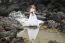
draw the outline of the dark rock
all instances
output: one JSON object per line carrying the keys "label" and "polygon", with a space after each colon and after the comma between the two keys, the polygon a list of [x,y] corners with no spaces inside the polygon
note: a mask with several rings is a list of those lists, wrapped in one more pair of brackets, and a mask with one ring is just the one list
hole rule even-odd
{"label": "dark rock", "polygon": [[[22,25],[21,25],[15,20],[11,18],[7,17],[1,17],[0,20],[0,43],[12,43],[10,42],[15,43],[15,42],[19,43],[23,42],[24,39],[22,37],[20,38],[16,38],[17,33],[19,30],[23,30],[22,27]],[[15,40],[15,41],[14,42],[14,40]]]}
{"label": "dark rock", "polygon": [[7,37],[12,37],[12,38],[16,37],[17,31],[17,30],[12,29],[14,30],[4,32],[0,32],[0,38]]}
{"label": "dark rock", "polygon": [[51,40],[47,43],[59,43],[55,40]]}
{"label": "dark rock", "polygon": [[62,23],[58,26],[58,30],[61,32],[65,32],[65,24],[63,23]]}
{"label": "dark rock", "polygon": [[64,18],[65,20],[65,14],[63,12],[59,12],[55,13],[57,12],[54,12],[46,14],[46,16],[45,16],[47,20],[50,20],[48,19],[53,20],[57,22],[61,22]]}
{"label": "dark rock", "polygon": [[61,12],[57,12],[57,16],[59,16],[59,18],[64,19],[65,19],[65,13]]}
{"label": "dark rock", "polygon": [[13,39],[11,43],[23,43],[24,41],[25,40],[21,37],[17,37]]}
{"label": "dark rock", "polygon": [[4,27],[4,30],[8,31],[14,29],[20,30],[18,29],[22,30],[22,25],[15,20],[13,19],[7,18],[9,17],[3,17],[5,18],[1,18],[0,25],[0,27],[1,25],[3,29]]}
{"label": "dark rock", "polygon": [[62,22],[65,23],[65,19],[63,19]]}
{"label": "dark rock", "polygon": [[40,20],[44,20],[46,17],[43,16],[45,15],[37,15],[37,18]]}
{"label": "dark rock", "polygon": [[5,31],[3,27],[1,25],[0,27],[0,32],[4,32]]}
{"label": "dark rock", "polygon": [[50,20],[48,20],[47,23],[48,27],[53,28],[55,28],[59,26],[61,24],[54,22],[56,21]]}

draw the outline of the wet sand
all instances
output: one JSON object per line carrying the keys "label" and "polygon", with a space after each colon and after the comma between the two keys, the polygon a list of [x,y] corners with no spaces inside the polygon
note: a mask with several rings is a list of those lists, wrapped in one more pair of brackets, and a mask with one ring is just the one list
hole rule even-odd
{"label": "wet sand", "polygon": [[[61,33],[58,31],[54,29],[40,29],[35,41],[31,42],[34,43],[48,43],[48,41],[53,40],[55,40],[60,43],[65,43],[65,35],[62,33]],[[27,30],[26,30],[21,34],[19,35],[25,38],[25,43],[30,43],[29,39],[27,38],[29,38],[28,35]]]}

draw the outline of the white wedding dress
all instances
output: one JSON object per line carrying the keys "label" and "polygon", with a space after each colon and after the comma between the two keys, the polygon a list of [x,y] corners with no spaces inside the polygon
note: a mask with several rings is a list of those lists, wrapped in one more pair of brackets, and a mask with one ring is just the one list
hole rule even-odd
{"label": "white wedding dress", "polygon": [[[15,19],[21,23],[23,27],[24,26],[27,26],[29,28],[26,28],[28,33],[29,39],[30,41],[35,40],[39,31],[39,26],[40,28],[39,24],[44,22],[42,21],[37,19],[37,17],[35,13],[30,13],[29,19],[27,18],[23,18],[26,16],[22,15],[22,14],[19,10],[18,12],[13,12],[15,13],[10,15],[13,15],[11,16],[15,15],[14,17],[16,18],[13,19]],[[18,33],[17,36],[21,36],[22,38],[21,33],[22,35],[22,31]],[[33,28],[35,25],[36,28],[35,29]],[[30,25],[31,27],[32,28],[29,27]],[[16,15],[16,13],[18,14]],[[17,16],[19,16],[17,17],[15,16]],[[25,31],[25,28],[24,29]]]}
{"label": "white wedding dress", "polygon": [[36,15],[31,13],[29,18],[28,21],[28,26],[36,26],[38,27],[34,29],[33,27],[27,29],[30,41],[35,40],[39,31],[39,23]]}

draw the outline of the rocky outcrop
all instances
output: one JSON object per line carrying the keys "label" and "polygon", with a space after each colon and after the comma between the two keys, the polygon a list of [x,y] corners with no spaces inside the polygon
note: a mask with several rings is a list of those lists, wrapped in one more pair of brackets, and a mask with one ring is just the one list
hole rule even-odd
{"label": "rocky outcrop", "polygon": [[0,43],[23,43],[24,41],[23,37],[16,37],[17,35],[17,31],[18,33],[20,29],[22,32],[23,28],[21,26],[23,25],[21,25],[15,20],[11,19],[8,17],[0,17]]}

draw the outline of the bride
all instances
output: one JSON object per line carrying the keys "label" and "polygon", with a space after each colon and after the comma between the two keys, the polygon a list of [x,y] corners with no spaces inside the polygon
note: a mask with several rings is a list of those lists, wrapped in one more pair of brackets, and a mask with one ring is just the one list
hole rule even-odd
{"label": "bride", "polygon": [[30,15],[28,21],[29,25],[32,26],[38,26],[38,20],[36,14],[36,9],[35,5],[31,5],[30,11]]}
{"label": "bride", "polygon": [[[22,24],[23,27],[25,27],[24,30],[27,29],[28,35],[29,36],[29,40],[32,42],[33,42],[32,40],[35,40],[39,31],[39,28],[40,26],[39,25],[40,23],[43,23],[43,21],[37,19],[37,16],[36,16],[36,8],[35,5],[31,5],[30,11],[29,12],[30,12],[29,20],[28,18],[24,18],[26,16],[22,15],[22,13],[19,10],[18,12],[13,12],[13,14],[11,14],[13,16],[14,14],[15,20],[19,21]],[[22,31],[17,34],[17,36],[21,36],[22,33],[26,31]],[[18,17],[17,16],[18,16]],[[26,26],[26,27],[25,26]],[[34,27],[34,28],[33,28]]]}
{"label": "bride", "polygon": [[[27,29],[30,41],[33,42],[33,40],[35,40],[39,31],[39,22],[35,13],[36,13],[36,9],[35,5],[31,5],[30,11],[30,15],[28,21],[28,26],[32,27]],[[32,28],[35,27],[37,28]]]}

